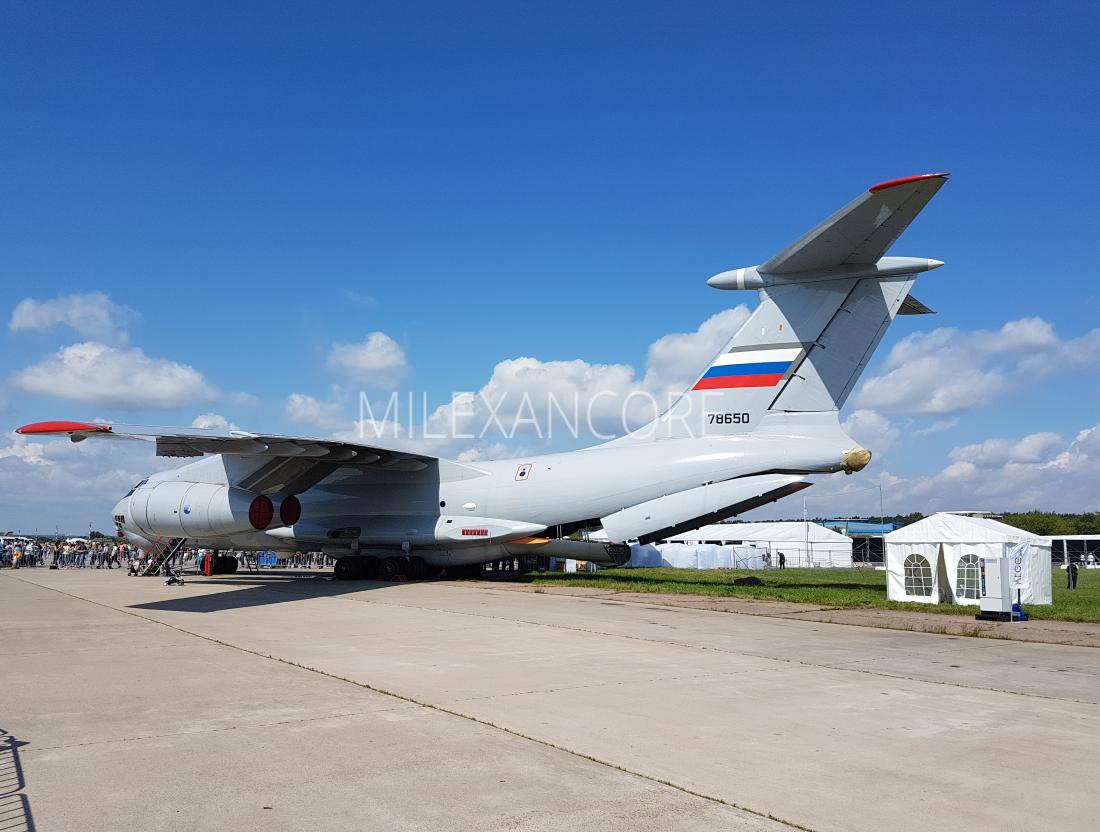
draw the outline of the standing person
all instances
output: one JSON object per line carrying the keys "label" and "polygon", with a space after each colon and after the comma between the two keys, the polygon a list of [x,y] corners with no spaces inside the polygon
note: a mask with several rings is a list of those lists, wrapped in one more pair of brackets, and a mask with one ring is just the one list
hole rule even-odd
{"label": "standing person", "polygon": [[1071,559],[1067,566],[1067,588],[1072,589],[1077,589],[1078,573],[1078,565],[1074,562]]}
{"label": "standing person", "polygon": [[786,562],[786,558],[785,553],[779,552],[778,557],[778,567],[781,571],[785,569]]}

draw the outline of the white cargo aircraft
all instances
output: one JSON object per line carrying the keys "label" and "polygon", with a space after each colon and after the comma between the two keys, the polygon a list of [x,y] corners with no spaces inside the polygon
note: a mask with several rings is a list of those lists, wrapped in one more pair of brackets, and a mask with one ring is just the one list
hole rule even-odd
{"label": "white cargo aircraft", "polygon": [[[943,265],[935,260],[883,255],[946,180],[947,173],[907,177],[876,185],[763,264],[716,274],[707,283],[718,289],[759,290],[760,305],[686,392],[650,425],[602,445],[572,452],[468,464],[375,445],[227,430],[171,429],[79,422],[41,422],[17,429],[23,435],[66,435],[75,443],[92,437],[155,440],[157,456],[204,458],[142,480],[113,509],[118,532],[143,547],[156,543],[162,560],[188,543],[208,549],[321,550],[337,557],[335,572],[340,579],[432,575],[444,568],[454,576],[474,574],[485,562],[534,553],[621,564],[630,555],[625,540],[652,541],[744,512],[809,487],[807,475],[862,470],[872,455],[844,432],[837,415],[895,315],[930,311],[908,294],[916,275]],[[574,531],[601,526],[611,543],[567,539]]]}

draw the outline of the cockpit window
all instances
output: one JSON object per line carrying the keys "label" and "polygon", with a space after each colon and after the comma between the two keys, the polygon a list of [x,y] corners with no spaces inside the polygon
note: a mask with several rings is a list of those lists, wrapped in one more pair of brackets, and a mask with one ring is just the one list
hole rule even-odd
{"label": "cockpit window", "polygon": [[123,499],[130,497],[136,490],[148,482],[148,478],[142,480],[134,486],[124,495]]}

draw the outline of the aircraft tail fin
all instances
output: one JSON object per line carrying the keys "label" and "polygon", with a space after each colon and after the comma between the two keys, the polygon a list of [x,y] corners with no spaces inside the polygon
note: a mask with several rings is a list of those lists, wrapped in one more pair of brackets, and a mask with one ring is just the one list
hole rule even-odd
{"label": "aircraft tail fin", "polygon": [[655,438],[742,433],[758,429],[772,414],[825,413],[838,411],[844,404],[895,315],[931,312],[908,294],[917,274],[943,265],[939,260],[882,256],[944,182],[947,174],[931,174],[886,182],[872,188],[764,264],[717,275],[707,283],[721,289],[760,289],[761,304],[688,390],[667,412],[647,428]]}

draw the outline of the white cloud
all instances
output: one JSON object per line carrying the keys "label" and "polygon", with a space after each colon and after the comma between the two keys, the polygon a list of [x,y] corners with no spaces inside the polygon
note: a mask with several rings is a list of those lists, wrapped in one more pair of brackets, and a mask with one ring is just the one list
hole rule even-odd
{"label": "white cloud", "polygon": [[750,312],[744,304],[717,313],[703,322],[694,333],[674,333],[663,336],[653,343],[648,349],[644,388],[665,400],[671,394],[678,394],[684,390],[694,381],[706,362],[715,357],[749,317]]}
{"label": "white cloud", "polygon": [[[908,478],[885,472],[879,476],[884,488],[886,513],[920,511],[926,514],[947,510],[1023,511],[1033,509],[1075,512],[1100,511],[1100,494],[1095,486],[1100,479],[1100,424],[1080,431],[1072,439],[1044,431],[1017,438],[993,438],[952,449],[944,467],[934,475]],[[816,485],[806,493],[811,514],[877,515],[879,497],[873,479],[838,476],[819,478]],[[793,507],[786,504],[769,510],[769,516],[791,516]]]}
{"label": "white cloud", "polygon": [[854,439],[875,454],[879,454],[894,444],[900,433],[899,429],[891,423],[889,419],[874,410],[858,409],[851,413],[843,423],[844,430]]}
{"label": "white cloud", "polygon": [[117,441],[90,439],[78,444],[61,439],[31,439],[12,433],[0,436],[0,492],[5,495],[4,514],[22,532],[53,532],[56,524],[64,532],[87,534],[90,522],[97,531],[112,533],[111,510],[115,503],[138,481],[152,471],[176,467],[190,460],[173,460],[155,457],[152,443],[140,441]]}
{"label": "white cloud", "polygon": [[239,430],[238,426],[231,422],[223,416],[215,413],[207,413],[196,416],[192,423],[192,427],[203,429],[218,429],[226,431]]}
{"label": "white cloud", "polygon": [[949,430],[957,426],[959,421],[957,417],[948,419],[940,419],[922,428],[913,430],[910,434],[915,437],[929,435]]}
{"label": "white cloud", "polygon": [[386,388],[391,387],[408,372],[406,358],[401,346],[383,332],[371,332],[363,342],[332,345],[326,364],[327,368],[352,380]]}
{"label": "white cloud", "polygon": [[1039,318],[1025,318],[1009,322],[997,330],[964,331],[953,328],[941,328],[925,333],[915,333],[896,343],[884,362],[884,374],[866,379],[857,397],[859,406],[889,413],[930,414],[950,414],[989,405],[994,398],[1019,387],[1037,375],[1049,375],[1093,365],[1100,361],[1100,328],[1075,339],[1064,340],[1058,337],[1051,324]]}
{"label": "white cloud", "polygon": [[153,409],[181,407],[213,399],[217,393],[194,368],[165,359],[148,357],[140,348],[118,348],[95,342],[84,342],[62,348],[55,354],[15,374],[13,384],[26,391],[86,404],[108,405],[124,409]]}
{"label": "white cloud", "polygon": [[950,458],[958,462],[967,462],[985,466],[1002,465],[1012,462],[1035,463],[1049,458],[1067,446],[1067,441],[1057,433],[1046,432],[1032,434],[1016,440],[998,438],[985,440],[981,443],[957,447],[951,451]]}
{"label": "white cloud", "polygon": [[295,392],[288,396],[285,406],[285,412],[288,419],[295,423],[315,426],[327,431],[345,430],[354,423],[354,416],[347,407],[345,397],[339,387],[333,389],[333,398],[329,401],[322,401],[312,396]]}
{"label": "white cloud", "polygon": [[473,433],[478,439],[523,436],[542,439],[551,433],[563,438],[604,438],[625,433],[650,421],[693,382],[706,363],[718,353],[749,316],[745,306],[722,311],[703,322],[695,332],[667,334],[651,344],[647,352],[645,372],[641,379],[631,365],[590,363],[581,359],[545,361],[528,356],[499,361],[487,382],[478,391],[460,396],[434,412],[429,425],[432,433]]}
{"label": "white cloud", "polygon": [[128,338],[124,328],[137,317],[137,313],[128,307],[114,303],[107,294],[100,292],[65,295],[49,300],[24,299],[14,308],[8,327],[13,332],[46,329],[61,325],[69,327],[84,337],[106,343],[117,345],[125,344]]}
{"label": "white cloud", "polygon": [[[338,387],[327,402],[299,392],[289,396],[286,405],[287,418],[302,424],[312,424],[343,439],[403,446],[423,452],[480,460],[503,453],[518,453],[517,440],[537,440],[545,452],[544,440],[559,439],[558,447],[576,440],[615,436],[645,424],[693,382],[702,368],[717,354],[750,315],[744,305],[720,312],[703,322],[695,332],[666,334],[648,348],[645,372],[641,378],[631,365],[591,363],[580,359],[546,361],[526,355],[497,362],[485,383],[478,390],[455,394],[448,403],[433,408],[414,396],[411,434],[409,400],[406,396],[370,402],[372,411],[364,414],[363,424],[350,417],[350,404]],[[340,345],[356,355],[361,345]],[[375,335],[396,346],[380,332]]]}

